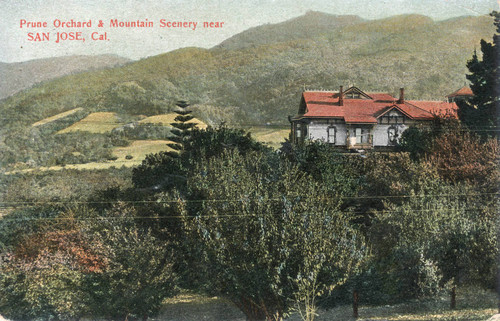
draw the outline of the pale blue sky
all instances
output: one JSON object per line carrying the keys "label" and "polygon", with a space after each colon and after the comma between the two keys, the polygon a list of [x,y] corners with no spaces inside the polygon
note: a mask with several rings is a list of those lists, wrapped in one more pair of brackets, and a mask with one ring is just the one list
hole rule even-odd
{"label": "pale blue sky", "polygon": [[[138,59],[155,55],[183,47],[194,46],[209,48],[235,34],[251,27],[263,24],[280,22],[303,14],[309,10],[341,15],[354,14],[366,19],[375,19],[400,14],[414,13],[426,15],[436,20],[440,20],[465,15],[483,15],[500,8],[497,0],[321,0],[149,0],[145,1],[131,0],[118,1],[100,0],[0,0],[0,61],[5,62],[22,61],[47,57],[71,55],[114,54],[133,59]],[[86,42],[74,41],[55,44],[55,31],[77,31],[77,29],[55,29],[52,25],[54,19],[67,20],[71,19],[85,21],[91,19],[94,24],[91,29],[82,29]],[[161,18],[178,21],[224,21],[224,29],[206,30],[199,27],[195,30],[170,30],[158,27]],[[97,20],[103,20],[107,26],[111,18],[127,21],[147,18],[155,23],[155,27],[151,29],[124,29],[96,28]],[[21,29],[18,24],[22,18],[31,21],[46,21],[50,27],[38,29]],[[50,32],[50,42],[36,42],[28,41],[27,32]],[[110,41],[90,41],[90,34],[95,31],[107,31]]]}

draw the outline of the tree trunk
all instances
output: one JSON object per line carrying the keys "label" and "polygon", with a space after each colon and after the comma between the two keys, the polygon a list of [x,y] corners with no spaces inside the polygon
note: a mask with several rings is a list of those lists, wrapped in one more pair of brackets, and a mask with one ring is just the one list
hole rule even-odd
{"label": "tree trunk", "polygon": [[353,293],[353,316],[354,318],[358,318],[358,294],[356,290],[354,290]]}
{"label": "tree trunk", "polygon": [[271,315],[268,310],[264,303],[258,304],[250,300],[244,298],[240,298],[237,302],[233,301],[238,308],[245,314],[247,321],[277,321],[282,320],[281,313],[276,313]]}
{"label": "tree trunk", "polygon": [[454,284],[451,290],[451,296],[450,309],[456,309],[456,287]]}

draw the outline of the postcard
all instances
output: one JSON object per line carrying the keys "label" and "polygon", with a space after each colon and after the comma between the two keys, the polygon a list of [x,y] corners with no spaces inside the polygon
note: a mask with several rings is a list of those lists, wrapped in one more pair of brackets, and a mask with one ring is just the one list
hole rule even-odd
{"label": "postcard", "polygon": [[499,311],[498,174],[498,76],[500,17],[497,0],[305,0],[124,0],[0,0],[0,320],[354,320],[497,320]]}

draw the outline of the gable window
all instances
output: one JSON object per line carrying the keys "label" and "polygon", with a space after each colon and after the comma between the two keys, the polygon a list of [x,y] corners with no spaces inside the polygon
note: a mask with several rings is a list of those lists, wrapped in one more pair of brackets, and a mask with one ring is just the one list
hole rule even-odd
{"label": "gable window", "polygon": [[404,124],[404,117],[400,115],[398,116],[382,116],[380,119],[380,123],[383,124]]}
{"label": "gable window", "polygon": [[327,142],[331,144],[335,144],[336,142],[336,128],[333,126],[329,126],[327,129]]}
{"label": "gable window", "polygon": [[352,91],[350,92],[345,94],[345,98],[358,99],[360,99],[361,98],[360,93]]}

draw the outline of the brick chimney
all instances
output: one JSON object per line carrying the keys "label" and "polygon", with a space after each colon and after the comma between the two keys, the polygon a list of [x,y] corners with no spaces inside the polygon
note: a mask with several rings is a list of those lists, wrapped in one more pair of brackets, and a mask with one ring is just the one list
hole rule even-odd
{"label": "brick chimney", "polygon": [[343,106],[343,86],[340,86],[339,95],[339,106]]}
{"label": "brick chimney", "polygon": [[399,98],[397,102],[399,104],[403,104],[404,102],[404,88],[400,88],[400,94]]}

